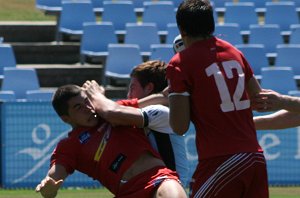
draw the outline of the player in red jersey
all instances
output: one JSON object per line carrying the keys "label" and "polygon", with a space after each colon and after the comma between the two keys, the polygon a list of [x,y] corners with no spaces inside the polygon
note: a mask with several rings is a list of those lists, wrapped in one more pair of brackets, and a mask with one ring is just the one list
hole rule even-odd
{"label": "player in red jersey", "polygon": [[249,100],[262,90],[253,74],[252,70],[242,53],[229,43],[213,36],[214,27],[213,9],[208,0],[186,0],[181,3],[176,14],[177,23],[185,48],[171,59],[167,68],[167,75],[169,86],[170,125],[177,134],[184,134],[189,128],[190,120],[194,123],[196,131],[196,144],[199,162],[193,176],[193,180],[191,184],[191,197],[228,197],[232,198],[243,197],[268,198],[268,185],[266,164],[262,149],[258,143],[252,116],[252,111]]}
{"label": "player in red jersey", "polygon": [[[51,165],[47,175],[36,188],[36,191],[41,193],[43,197],[49,198],[55,197],[59,188],[68,175],[77,170],[98,181],[112,192],[116,197],[125,198],[148,197],[167,197],[171,198],[175,197],[182,198],[186,197],[185,192],[179,181],[177,173],[166,168],[158,153],[150,145],[142,127],[151,126],[156,118],[151,112],[151,107],[140,109],[122,106],[109,100],[107,106],[113,105],[119,117],[114,116],[108,117],[108,115],[114,115],[113,111],[109,112],[105,112],[105,106],[101,110],[104,117],[116,125],[134,125],[137,127],[129,127],[123,126],[115,127],[102,119],[96,112],[96,110],[88,98],[86,92],[90,93],[94,90],[84,91],[81,87],[74,85],[67,85],[58,88],[54,96],[52,103],[55,110],[62,120],[71,125],[73,129],[66,138],[61,140],[57,145],[51,157]],[[98,100],[97,94],[92,98]],[[96,92],[100,93],[99,88]]]}

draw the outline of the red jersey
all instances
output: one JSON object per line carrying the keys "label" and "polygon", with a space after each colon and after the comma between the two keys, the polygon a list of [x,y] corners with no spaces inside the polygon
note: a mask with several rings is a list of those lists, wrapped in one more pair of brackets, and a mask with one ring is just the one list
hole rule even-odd
{"label": "red jersey", "polygon": [[93,128],[80,128],[72,131],[67,135],[69,136],[59,142],[51,157],[51,165],[56,164],[62,164],[70,175],[75,169],[97,180],[106,187],[114,194],[117,194],[123,174],[142,153],[149,152],[154,156],[160,159],[159,155],[151,146],[142,129],[127,127],[112,127],[107,123],[102,123],[101,125]]}
{"label": "red jersey", "polygon": [[191,111],[191,119],[195,126],[196,130],[196,143],[199,159],[204,159],[219,156],[245,152],[252,152],[263,151],[258,143],[249,99],[245,89],[248,82],[253,76],[252,70],[242,53],[230,44],[213,36],[212,38],[194,43],[189,47],[181,52],[176,54],[171,60],[167,68],[167,77],[169,81],[169,92],[174,94],[186,92],[190,95]]}

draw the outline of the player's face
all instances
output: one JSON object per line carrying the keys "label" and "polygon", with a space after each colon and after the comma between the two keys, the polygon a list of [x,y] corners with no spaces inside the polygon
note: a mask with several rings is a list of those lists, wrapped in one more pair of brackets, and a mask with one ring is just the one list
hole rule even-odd
{"label": "player's face", "polygon": [[130,81],[129,88],[127,96],[130,99],[136,98],[140,99],[145,97],[149,95],[150,94],[152,90],[150,91],[148,87],[149,86],[146,86],[143,88],[137,78],[133,77],[132,77]]}
{"label": "player's face", "polygon": [[67,122],[73,126],[74,127],[93,127],[97,125],[99,120],[92,105],[83,91],[81,94],[75,97],[71,98],[68,102],[69,110],[68,109],[69,114],[67,117]]}

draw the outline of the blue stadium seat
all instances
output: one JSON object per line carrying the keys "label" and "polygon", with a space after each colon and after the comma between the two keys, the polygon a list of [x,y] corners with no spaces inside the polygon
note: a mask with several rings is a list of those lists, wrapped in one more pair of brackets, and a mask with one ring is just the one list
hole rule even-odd
{"label": "blue stadium seat", "polygon": [[105,1],[104,0],[103,5],[104,10],[102,14],[102,21],[105,21],[112,22],[116,31],[117,36],[118,35],[125,35],[126,33],[125,29],[126,27],[126,23],[137,23],[137,19],[132,1]]}
{"label": "blue stadium seat", "polygon": [[2,102],[11,101],[15,101],[16,99],[15,93],[12,91],[0,91],[0,101]]}
{"label": "blue stadium seat", "polygon": [[144,5],[144,11],[142,19],[143,24],[144,23],[156,23],[158,30],[160,35],[167,35],[167,24],[172,23],[176,23],[175,8],[173,2],[169,1],[158,1],[156,2],[145,2]]}
{"label": "blue stadium seat", "polygon": [[149,60],[160,60],[165,62],[168,63],[171,58],[172,58],[174,54],[173,45],[169,44],[155,44],[151,45],[151,54]]}
{"label": "blue stadium seat", "polygon": [[254,73],[259,79],[259,75],[261,74],[261,68],[270,66],[268,62],[268,60],[266,56],[265,49],[264,45],[260,44],[244,44],[235,46],[243,53],[251,67],[252,67]]}
{"label": "blue stadium seat", "polygon": [[250,25],[250,29],[249,40],[248,39],[249,44],[264,44],[267,55],[268,56],[276,57],[276,46],[279,44],[283,44],[284,42],[283,37],[282,37],[279,25],[275,24],[267,24],[263,25]]}
{"label": "blue stadium seat", "polygon": [[12,91],[15,93],[16,99],[26,99],[26,91],[33,90],[38,90],[41,88],[40,87],[36,71],[34,68],[29,68],[23,69],[19,68],[5,67],[4,70],[4,78],[2,84],[2,91]]}
{"label": "blue stadium seat", "polygon": [[61,41],[62,39],[62,34],[66,34],[73,35],[81,36],[83,33],[83,23],[86,22],[96,22],[96,18],[95,14],[93,10],[93,7],[90,1],[86,1],[82,0],[83,1],[63,1],[62,4],[62,9],[60,17],[58,27],[59,25],[58,30],[57,41]]}
{"label": "blue stadium seat", "polygon": [[299,24],[299,20],[295,4],[294,2],[267,2],[266,5],[265,19],[264,23],[267,24],[278,24],[280,27],[281,33],[284,35],[289,35],[290,33],[290,26],[293,24]]}
{"label": "blue stadium seat", "polygon": [[81,37],[80,54],[80,60],[81,64],[84,64],[86,55],[87,56],[92,57],[97,57],[103,59],[104,61],[108,54],[108,44],[113,43],[118,43],[117,38],[113,24],[110,22],[104,22],[100,23],[88,22],[89,23],[84,23],[83,32],[82,39]]}
{"label": "blue stadium seat", "polygon": [[300,45],[294,44],[286,45],[282,44],[284,45],[278,45],[277,48],[277,56],[275,62],[275,66],[287,66],[292,68],[293,70],[295,75],[300,75],[300,64],[299,66],[300,60]]}
{"label": "blue stadium seat", "polygon": [[0,44],[0,78],[3,79],[3,71],[4,67],[16,67],[16,61],[14,52],[12,46],[9,44]]}
{"label": "blue stadium seat", "polygon": [[298,25],[292,25],[291,28],[291,33],[289,39],[289,44],[300,44],[300,24],[296,24]]}
{"label": "blue stadium seat", "polygon": [[35,4],[36,8],[37,8],[43,11],[48,12],[61,12],[62,8],[62,0],[36,0]]}
{"label": "blue stadium seat", "polygon": [[282,94],[288,94],[288,92],[293,90],[297,90],[297,86],[296,81],[294,78],[293,68],[289,67],[266,67],[261,69],[261,75],[262,77],[260,83],[263,89],[271,89],[278,92]]}
{"label": "blue stadium seat", "polygon": [[266,7],[266,2],[272,1],[270,0],[239,0],[239,2],[253,2],[254,4],[256,13],[264,15],[264,14],[266,10],[265,5]]}
{"label": "blue stadium seat", "polygon": [[109,54],[108,54],[105,66],[104,67],[104,72],[102,85],[106,86],[110,84],[111,84],[112,80],[113,80],[117,81],[117,85],[119,83],[129,83],[130,77],[130,73],[133,67],[141,63],[142,63],[143,60],[141,55],[139,46],[135,44],[109,44],[108,49]]}
{"label": "blue stadium seat", "polygon": [[139,45],[140,50],[143,56],[150,56],[150,52],[151,50],[150,45],[153,44],[160,44],[160,40],[157,27],[155,23],[144,23],[140,24],[134,23],[127,23],[126,26],[126,33],[124,43],[127,44],[135,44]]}
{"label": "blue stadium seat", "polygon": [[103,1],[105,0],[91,0],[91,2],[93,6],[93,11],[96,13],[100,13],[101,15],[104,9],[103,6]]}
{"label": "blue stadium seat", "polygon": [[176,36],[180,34],[179,30],[176,23],[169,23],[167,26],[167,32],[168,32],[166,36],[166,40],[165,43],[168,44],[172,44]]}
{"label": "blue stadium seat", "polygon": [[227,23],[238,23],[241,29],[243,35],[245,35],[249,34],[249,26],[252,24],[258,24],[258,17],[256,12],[255,11],[254,3],[250,2],[244,2],[238,3],[229,2],[225,3],[225,8],[226,10],[224,14],[224,22]]}
{"label": "blue stadium seat", "polygon": [[240,44],[244,44],[239,25],[236,23],[225,24],[227,23],[224,24],[216,24],[215,26],[215,30],[214,35],[226,41],[231,43],[233,45]]}
{"label": "blue stadium seat", "polygon": [[54,95],[54,90],[30,90],[26,92],[26,100],[29,101],[51,101],[52,99],[53,93]]}

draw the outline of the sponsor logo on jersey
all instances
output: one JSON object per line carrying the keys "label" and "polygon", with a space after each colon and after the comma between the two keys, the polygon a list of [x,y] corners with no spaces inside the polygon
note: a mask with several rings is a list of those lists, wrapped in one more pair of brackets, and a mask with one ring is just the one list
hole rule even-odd
{"label": "sponsor logo on jersey", "polygon": [[122,164],[126,158],[127,157],[123,154],[121,152],[113,162],[110,167],[110,170],[114,171],[112,172],[117,172]]}
{"label": "sponsor logo on jersey", "polygon": [[91,135],[90,134],[88,131],[86,131],[82,132],[79,136],[79,140],[81,144],[85,144],[90,138]]}

